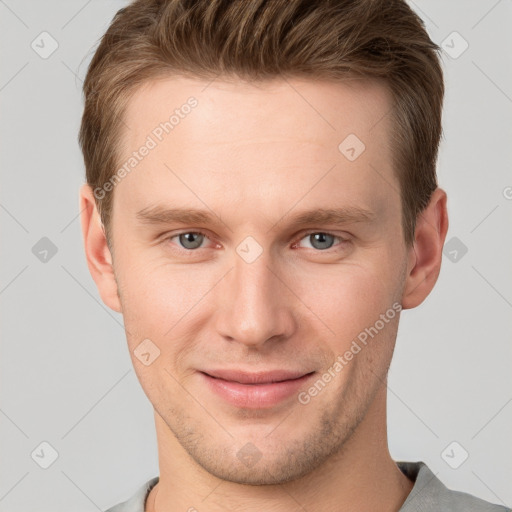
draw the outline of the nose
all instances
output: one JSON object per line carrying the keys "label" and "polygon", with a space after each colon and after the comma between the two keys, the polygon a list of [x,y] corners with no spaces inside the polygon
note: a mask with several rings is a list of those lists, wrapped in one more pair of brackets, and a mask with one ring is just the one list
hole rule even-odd
{"label": "nose", "polygon": [[297,324],[294,313],[293,294],[286,288],[286,276],[281,276],[277,265],[273,264],[265,250],[256,260],[249,263],[235,254],[234,267],[221,282],[217,288],[217,321],[216,325],[218,333],[230,341],[235,341],[250,347],[259,347],[269,340],[287,339],[293,333]]}

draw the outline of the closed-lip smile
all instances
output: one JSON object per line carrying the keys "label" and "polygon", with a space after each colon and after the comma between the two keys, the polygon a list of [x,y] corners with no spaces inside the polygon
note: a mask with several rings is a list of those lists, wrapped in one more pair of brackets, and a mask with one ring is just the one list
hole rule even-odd
{"label": "closed-lip smile", "polygon": [[251,408],[255,409],[272,407],[295,394],[315,372],[307,372],[299,370],[282,370],[282,369],[246,372],[232,369],[217,369],[205,371],[198,371],[202,379],[206,381],[210,390],[225,400],[238,407]]}

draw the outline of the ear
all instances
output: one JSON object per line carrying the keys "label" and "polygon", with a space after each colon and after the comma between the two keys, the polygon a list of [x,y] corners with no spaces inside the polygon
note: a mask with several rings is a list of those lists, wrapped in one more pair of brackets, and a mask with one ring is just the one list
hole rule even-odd
{"label": "ear", "polygon": [[428,205],[418,217],[415,230],[415,238],[413,246],[408,249],[409,254],[406,279],[402,299],[402,308],[407,309],[414,308],[423,302],[433,288],[439,276],[442,258],[442,252],[448,227],[448,217],[446,204],[447,200],[446,193],[438,187],[433,193]]}
{"label": "ear", "polygon": [[80,200],[81,223],[84,245],[88,267],[92,277],[96,284],[100,295],[104,303],[113,310],[120,313],[122,310],[112,264],[112,257],[107,242],[104,230],[96,204],[92,189],[88,184],[84,184],[80,189],[79,202]]}

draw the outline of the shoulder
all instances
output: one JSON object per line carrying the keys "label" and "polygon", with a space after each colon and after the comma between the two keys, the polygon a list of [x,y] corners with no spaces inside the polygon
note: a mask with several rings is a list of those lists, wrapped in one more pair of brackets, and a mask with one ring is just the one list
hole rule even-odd
{"label": "shoulder", "polygon": [[512,512],[510,508],[505,506],[491,503],[468,493],[452,490],[446,487],[428,467],[423,461],[417,462],[396,462],[402,472],[415,482],[413,489],[402,506],[399,512],[472,512]]}
{"label": "shoulder", "polygon": [[108,509],[104,512],[144,512],[145,504],[146,499],[149,492],[159,480],[158,476],[152,478],[139,487],[133,495],[127,500],[123,502],[119,503]]}

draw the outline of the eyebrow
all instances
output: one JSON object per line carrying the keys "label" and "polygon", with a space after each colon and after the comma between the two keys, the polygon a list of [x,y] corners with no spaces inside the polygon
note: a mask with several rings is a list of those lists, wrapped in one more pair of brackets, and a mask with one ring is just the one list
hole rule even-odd
{"label": "eyebrow", "polygon": [[181,223],[185,224],[192,223],[210,223],[215,222],[213,214],[205,210],[192,209],[188,208],[168,208],[158,205],[154,206],[148,207],[141,210],[136,213],[136,218],[143,223],[148,224],[160,224]]}
{"label": "eyebrow", "polygon": [[[182,224],[208,224],[212,225],[221,224],[225,224],[220,218],[211,211],[189,208],[171,208],[161,205],[155,205],[142,209],[136,213],[136,217],[142,224],[161,225],[177,223]],[[318,208],[313,210],[303,211],[289,217],[287,223],[293,226],[297,226],[315,224],[338,225],[361,222],[370,222],[375,219],[375,215],[372,211],[354,206],[339,208]],[[278,224],[282,222],[288,215],[286,214],[273,224],[272,229]]]}

